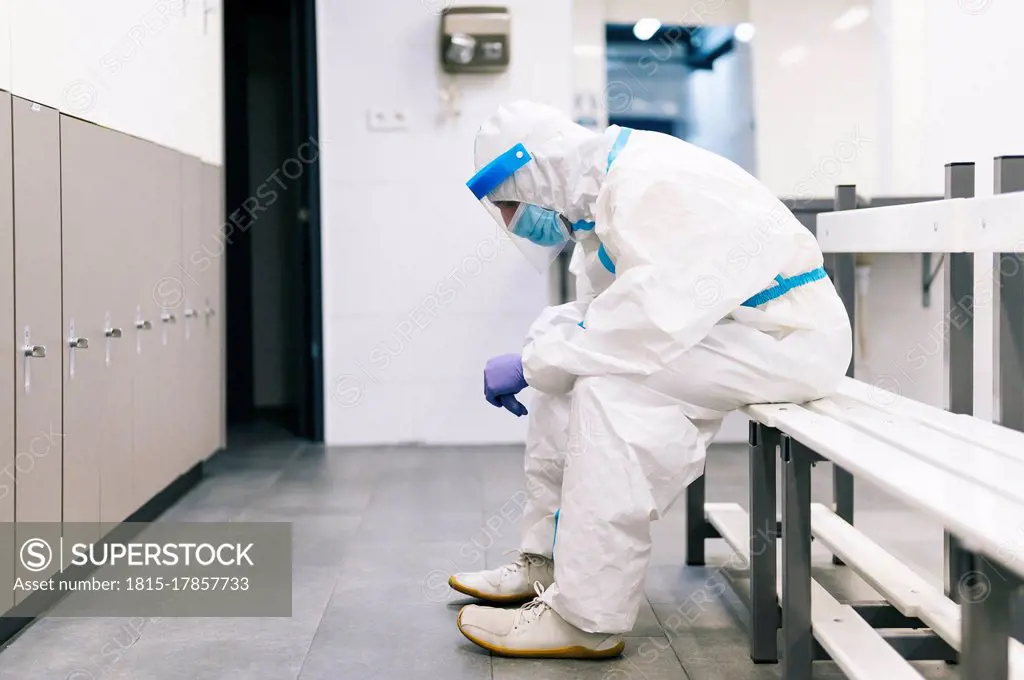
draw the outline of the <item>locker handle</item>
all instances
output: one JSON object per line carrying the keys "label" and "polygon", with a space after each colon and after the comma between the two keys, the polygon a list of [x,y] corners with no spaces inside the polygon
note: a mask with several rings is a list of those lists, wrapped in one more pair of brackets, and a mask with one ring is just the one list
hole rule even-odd
{"label": "locker handle", "polygon": [[194,318],[198,317],[198,310],[189,308],[185,310],[184,314],[185,318]]}
{"label": "locker handle", "polygon": [[137,320],[136,323],[136,328],[140,330],[152,330],[152,323],[147,320]]}
{"label": "locker handle", "polygon": [[211,307],[207,307],[206,312],[205,312],[207,317],[211,317],[215,315],[215,310]]}
{"label": "locker handle", "polygon": [[72,337],[68,339],[68,344],[70,348],[79,349],[87,349],[89,345],[87,338],[79,337]]}
{"label": "locker handle", "polygon": [[24,356],[32,358],[46,358],[46,348],[42,345],[25,345],[23,348]]}
{"label": "locker handle", "polygon": [[123,333],[121,328],[106,328],[105,331],[105,336],[109,338],[122,338]]}
{"label": "locker handle", "polygon": [[176,318],[174,314],[166,313],[161,316],[161,321],[164,323],[169,323],[173,324],[176,323]]}

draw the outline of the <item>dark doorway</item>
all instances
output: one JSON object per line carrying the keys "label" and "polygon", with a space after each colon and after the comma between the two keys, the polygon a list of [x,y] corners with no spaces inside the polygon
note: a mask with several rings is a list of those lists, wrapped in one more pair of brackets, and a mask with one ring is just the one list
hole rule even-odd
{"label": "dark doorway", "polygon": [[617,125],[621,127],[628,127],[634,129],[651,131],[671,135],[677,135],[676,126],[673,121],[663,118],[645,118],[641,117],[623,118],[619,118],[609,117],[609,125]]}
{"label": "dark doorway", "polygon": [[751,173],[756,172],[752,62],[749,34],[738,26],[662,26],[646,40],[636,36],[636,25],[611,24],[606,27],[607,105],[610,123],[669,134],[730,159]]}
{"label": "dark doorway", "polygon": [[226,0],[224,5],[225,45],[225,95],[227,291],[227,405],[229,426],[270,420],[298,436],[322,441],[322,397],[319,184],[314,0]]}

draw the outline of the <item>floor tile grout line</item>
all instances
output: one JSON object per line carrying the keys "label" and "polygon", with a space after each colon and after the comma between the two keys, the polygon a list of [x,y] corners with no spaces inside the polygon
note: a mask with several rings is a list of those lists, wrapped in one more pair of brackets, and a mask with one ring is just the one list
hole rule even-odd
{"label": "floor tile grout line", "polygon": [[304,653],[298,672],[293,680],[299,680],[302,675],[316,639],[320,633],[323,622],[334,596],[335,591],[340,577],[340,573],[334,573],[333,580],[330,592],[320,614],[314,633],[311,637]]}
{"label": "floor tile grout line", "polygon": [[662,621],[653,605],[648,598],[644,598],[651,610],[672,652],[685,676],[684,680],[689,680],[689,674],[672,641],[667,630],[665,629],[665,625]]}

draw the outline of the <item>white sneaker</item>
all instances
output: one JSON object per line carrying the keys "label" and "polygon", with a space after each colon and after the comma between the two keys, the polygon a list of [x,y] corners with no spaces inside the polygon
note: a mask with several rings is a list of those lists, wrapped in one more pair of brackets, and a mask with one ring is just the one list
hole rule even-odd
{"label": "white sneaker", "polygon": [[458,616],[458,626],[461,633],[472,642],[498,655],[514,657],[591,659],[618,656],[626,645],[622,636],[597,633],[587,633],[566,622],[539,597],[544,590],[539,583],[534,586],[538,597],[517,610],[471,605],[464,606]]}
{"label": "white sneaker", "polygon": [[513,603],[531,599],[535,596],[533,584],[538,581],[546,590],[554,581],[554,565],[551,559],[538,555],[521,553],[515,562],[492,570],[476,572],[460,573],[451,576],[448,582],[451,588],[466,595],[494,603]]}

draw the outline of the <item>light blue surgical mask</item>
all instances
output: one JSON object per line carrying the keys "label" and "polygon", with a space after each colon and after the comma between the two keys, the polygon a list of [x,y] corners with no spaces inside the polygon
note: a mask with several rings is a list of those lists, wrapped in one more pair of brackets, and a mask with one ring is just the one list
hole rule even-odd
{"label": "light blue surgical mask", "polygon": [[555,211],[528,204],[522,204],[514,217],[511,227],[512,233],[537,245],[549,247],[564,245],[570,238],[569,232],[559,214]]}

